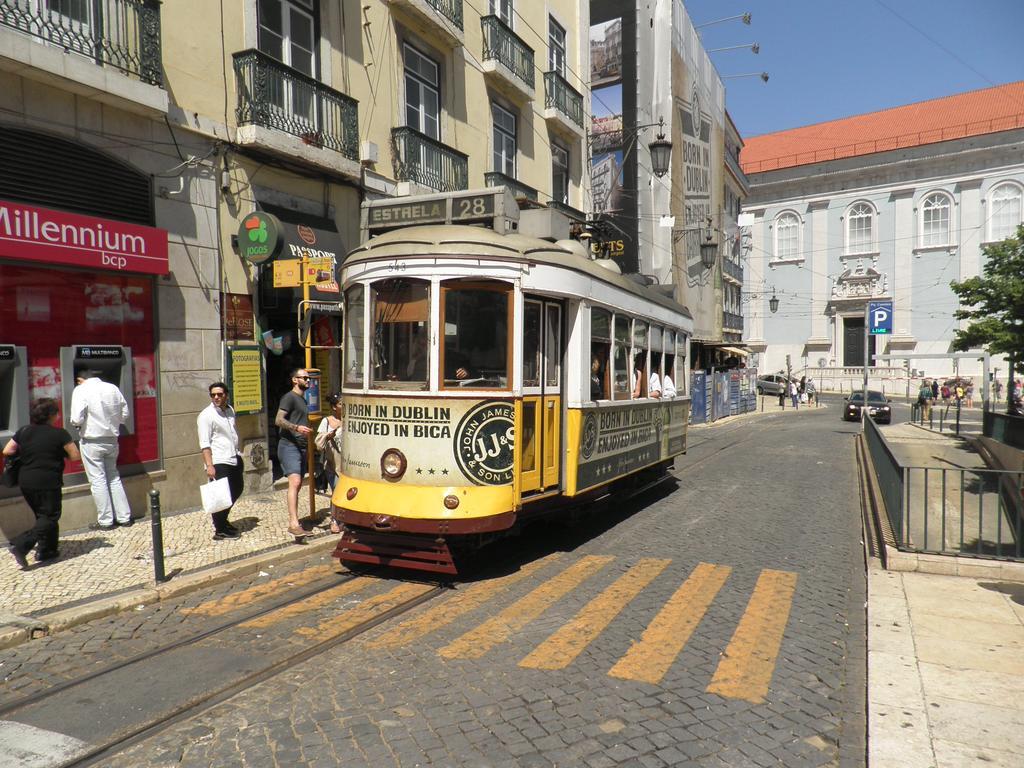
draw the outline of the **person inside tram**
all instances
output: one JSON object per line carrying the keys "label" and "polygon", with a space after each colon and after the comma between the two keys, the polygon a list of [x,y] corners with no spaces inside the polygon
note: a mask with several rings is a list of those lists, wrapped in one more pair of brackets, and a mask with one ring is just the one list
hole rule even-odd
{"label": "person inside tram", "polygon": [[634,362],[634,369],[632,381],[633,387],[632,398],[637,399],[647,397],[661,397],[660,385],[660,381],[657,382],[658,389],[656,394],[650,391],[650,384],[655,382],[649,382],[645,371],[646,365],[646,350],[635,355]]}
{"label": "person inside tram", "polygon": [[590,384],[591,400],[595,401],[600,400],[608,399],[605,390],[605,377],[604,366],[602,362],[603,358],[595,351],[592,355],[591,371],[590,376]]}
{"label": "person inside tram", "polygon": [[409,340],[407,360],[404,373],[406,381],[425,382],[427,378],[428,344],[427,337],[421,323],[412,324]]}
{"label": "person inside tram", "polygon": [[656,398],[661,398],[663,395],[662,387],[663,389],[662,381],[659,372],[661,365],[661,352],[652,352],[650,364],[651,369],[649,377],[649,397]]}
{"label": "person inside tram", "polygon": [[665,354],[664,373],[662,380],[662,398],[673,398],[677,396],[677,391],[672,378],[672,372],[674,368],[675,355]]}

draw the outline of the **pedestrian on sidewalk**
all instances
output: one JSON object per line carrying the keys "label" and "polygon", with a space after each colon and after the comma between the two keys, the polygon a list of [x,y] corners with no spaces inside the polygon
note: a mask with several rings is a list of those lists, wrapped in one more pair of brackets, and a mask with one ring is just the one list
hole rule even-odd
{"label": "pedestrian on sidewalk", "polygon": [[966,383],[965,393],[966,405],[967,408],[972,408],[973,406],[974,385],[972,380],[969,379]]}
{"label": "pedestrian on sidewalk", "polygon": [[931,385],[931,400],[936,401],[939,396],[939,385],[937,380],[934,380]]}
{"label": "pedestrian on sidewalk", "polygon": [[[210,481],[227,478],[232,504],[242,495],[244,487],[243,464],[236,427],[235,411],[228,401],[229,392],[226,383],[218,381],[208,386],[211,402],[197,417],[198,438],[207,476]],[[228,521],[230,507],[211,514],[214,530],[213,539],[239,539],[240,531]]]}
{"label": "pedestrian on sidewalk", "polygon": [[[341,444],[343,423],[341,419],[343,405],[341,395],[336,393],[327,396],[327,401],[331,407],[331,413],[320,421],[315,439],[315,445],[319,451],[326,451],[329,486],[332,494],[335,488],[342,464]],[[332,533],[340,533],[341,529],[337,521],[331,516],[330,529]]]}
{"label": "pedestrian on sidewalk", "polygon": [[932,390],[929,380],[925,379],[919,390],[918,397],[918,404],[920,408],[922,421],[930,418],[931,408],[931,396]]}
{"label": "pedestrian on sidewalk", "polygon": [[797,383],[790,379],[789,386],[789,392],[792,403],[793,409],[798,409],[799,398],[798,387]]}
{"label": "pedestrian on sidewalk", "polygon": [[21,570],[28,570],[27,554],[38,545],[37,563],[58,558],[59,522],[62,511],[62,489],[65,458],[76,462],[80,457],[79,451],[68,431],[58,426],[59,408],[57,401],[51,398],[42,398],[31,408],[30,425],[20,428],[3,448],[3,455],[8,458],[17,454],[20,460],[19,485],[22,495],[35,515],[35,523],[32,528],[14,537],[8,545]]}
{"label": "pedestrian on sidewalk", "polygon": [[98,370],[81,370],[76,377],[76,386],[73,391],[69,421],[81,431],[80,451],[85,473],[90,483],[90,489],[97,511],[97,523],[89,526],[95,530],[111,530],[118,525],[127,527],[133,524],[130,506],[117,468],[119,428],[129,420],[129,408],[124,396],[116,386],[101,379]]}
{"label": "pedestrian on sidewalk", "polygon": [[306,532],[299,522],[298,515],[298,495],[306,469],[307,459],[307,437],[312,432],[308,424],[308,408],[304,395],[309,386],[309,373],[304,369],[300,368],[292,371],[290,375],[293,388],[281,398],[275,420],[275,425],[279,428],[278,457],[283,472],[288,478],[287,500],[289,520],[288,532],[294,536],[303,536]]}
{"label": "pedestrian on sidewalk", "polygon": [[778,404],[784,411],[785,405],[785,400],[787,396],[788,392],[788,384],[779,384],[778,400]]}

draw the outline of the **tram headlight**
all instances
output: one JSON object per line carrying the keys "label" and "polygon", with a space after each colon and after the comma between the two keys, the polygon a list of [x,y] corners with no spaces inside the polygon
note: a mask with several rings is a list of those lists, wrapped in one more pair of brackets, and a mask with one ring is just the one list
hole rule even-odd
{"label": "tram headlight", "polygon": [[459,499],[456,495],[451,494],[445,496],[443,502],[445,507],[450,510],[454,510],[458,507],[460,502]]}
{"label": "tram headlight", "polygon": [[387,480],[394,481],[401,479],[405,472],[407,467],[407,461],[404,455],[397,449],[392,448],[385,451],[381,458],[380,463],[382,476]]}

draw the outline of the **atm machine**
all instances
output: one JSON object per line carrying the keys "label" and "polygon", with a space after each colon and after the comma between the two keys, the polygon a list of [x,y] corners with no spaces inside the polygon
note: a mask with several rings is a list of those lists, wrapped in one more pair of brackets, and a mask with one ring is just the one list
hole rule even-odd
{"label": "atm machine", "polygon": [[0,450],[10,440],[18,429],[29,424],[29,398],[27,352],[25,347],[6,344],[0,344]]}
{"label": "atm machine", "polygon": [[59,351],[60,359],[63,411],[65,415],[64,426],[76,441],[80,439],[79,431],[70,423],[69,416],[76,375],[83,370],[93,370],[98,372],[100,378],[119,387],[128,404],[129,412],[129,419],[121,428],[121,435],[134,434],[134,390],[132,353],[130,347],[115,345],[83,345],[62,346]]}

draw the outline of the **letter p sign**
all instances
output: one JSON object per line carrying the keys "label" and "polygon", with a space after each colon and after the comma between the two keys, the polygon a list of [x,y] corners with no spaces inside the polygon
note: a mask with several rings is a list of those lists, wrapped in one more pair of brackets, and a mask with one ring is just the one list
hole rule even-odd
{"label": "letter p sign", "polygon": [[871,334],[876,335],[892,334],[893,302],[884,301],[886,302],[869,302],[868,312],[869,322],[869,330]]}

